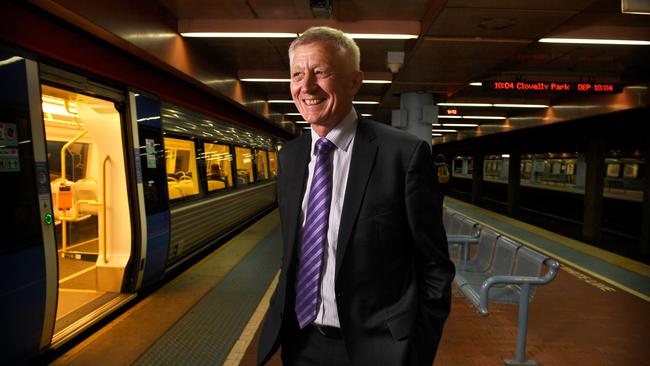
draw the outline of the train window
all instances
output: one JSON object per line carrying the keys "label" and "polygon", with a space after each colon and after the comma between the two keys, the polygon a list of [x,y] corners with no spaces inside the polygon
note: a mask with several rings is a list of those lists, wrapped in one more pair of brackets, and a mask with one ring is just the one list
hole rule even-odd
{"label": "train window", "polygon": [[246,185],[254,182],[253,169],[253,155],[250,148],[239,147],[236,145],[235,150],[237,173],[237,181],[238,185]]}
{"label": "train window", "polygon": [[76,142],[68,146],[64,150],[64,146],[68,141],[47,141],[47,154],[49,166],[50,180],[52,181],[61,177],[61,152],[64,151],[65,160],[66,178],[73,181],[86,178],[86,170],[90,144]]}
{"label": "train window", "polygon": [[227,145],[204,143],[204,151],[206,163],[206,171],[208,186],[208,191],[213,191],[228,188],[233,186],[232,169],[232,155],[230,151],[230,147]]}
{"label": "train window", "polygon": [[268,165],[268,152],[264,150],[256,150],[256,160],[255,158],[256,166],[256,180],[260,181],[261,180],[266,180],[269,178]]}
{"label": "train window", "polygon": [[637,164],[625,164],[624,167],[624,177],[627,178],[637,178],[639,165]]}
{"label": "train window", "polygon": [[619,176],[620,168],[620,164],[616,163],[611,163],[607,164],[607,177],[617,177]]}
{"label": "train window", "polygon": [[269,151],[268,155],[269,159],[269,168],[271,177],[273,178],[277,177],[278,172],[277,157],[277,152],[275,151]]}
{"label": "train window", "polygon": [[199,193],[197,175],[197,169],[195,147],[194,141],[165,137],[164,140],[167,177],[169,198],[172,200],[197,194]]}

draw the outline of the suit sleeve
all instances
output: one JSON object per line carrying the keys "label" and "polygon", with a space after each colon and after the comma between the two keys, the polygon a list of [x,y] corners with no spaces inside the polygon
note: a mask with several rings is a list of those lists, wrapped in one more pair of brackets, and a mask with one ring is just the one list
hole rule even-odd
{"label": "suit sleeve", "polygon": [[446,235],[443,227],[439,209],[437,209],[437,190],[430,151],[425,142],[421,141],[416,146],[411,156],[406,177],[406,195],[405,199],[407,216],[414,247],[414,261],[418,287],[419,302],[414,341],[419,365],[431,365],[441,336],[444,323],[450,311],[451,299],[451,285],[455,272],[454,266],[449,258]]}

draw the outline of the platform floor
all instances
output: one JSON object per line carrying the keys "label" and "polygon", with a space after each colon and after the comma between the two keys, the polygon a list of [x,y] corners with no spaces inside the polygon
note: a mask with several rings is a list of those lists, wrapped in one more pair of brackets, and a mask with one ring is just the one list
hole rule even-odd
{"label": "platform floor", "polygon": [[[153,293],[105,327],[54,361],[53,365],[254,365],[260,324],[276,281],[281,252],[278,210],[269,214],[182,274]],[[539,289],[530,307],[527,355],[543,366],[588,365],[650,365],[650,301],[643,289],[650,283],[647,266],[605,253],[593,251],[586,245],[459,201],[447,200],[449,207],[532,245],[559,260],[563,266],[554,282]],[[434,366],[482,366],[503,365],[503,358],[514,358],[517,326],[517,305],[490,304],[490,316],[482,318],[464,297],[455,291],[451,312]],[[269,365],[281,365],[277,355]],[[611,267],[590,267],[594,263]]]}

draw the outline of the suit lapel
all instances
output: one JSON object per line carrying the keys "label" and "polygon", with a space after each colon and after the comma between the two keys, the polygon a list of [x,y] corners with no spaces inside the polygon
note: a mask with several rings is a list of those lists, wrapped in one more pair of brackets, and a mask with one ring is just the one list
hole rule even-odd
{"label": "suit lapel", "polygon": [[342,261],[363,200],[366,190],[369,178],[374,165],[378,147],[374,141],[375,135],[369,123],[360,118],[356,132],[346,188],[339,229],[336,259],[336,273],[335,277],[338,277]]}
{"label": "suit lapel", "polygon": [[286,249],[288,263],[292,263],[300,222],[300,217],[302,202],[308,175],[307,172],[310,156],[311,138],[310,134],[305,134],[296,141],[296,146],[294,150],[289,153],[296,153],[296,158],[286,159],[288,163],[286,169],[287,175],[286,179],[288,188],[283,192],[286,196],[286,206],[288,211],[286,216],[288,220],[288,231]]}

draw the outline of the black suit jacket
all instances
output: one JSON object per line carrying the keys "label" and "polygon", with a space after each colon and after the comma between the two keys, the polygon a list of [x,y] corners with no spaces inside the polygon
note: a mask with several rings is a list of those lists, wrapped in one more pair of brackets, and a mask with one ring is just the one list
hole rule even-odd
{"label": "black suit jacket", "polygon": [[[448,256],[447,243],[440,214],[436,207],[436,189],[430,150],[426,143],[409,134],[369,120],[360,118],[355,137],[338,238],[335,277],[336,300],[343,337],[353,365],[431,365],[450,307],[450,284],[454,275],[454,267]],[[258,351],[258,362],[262,364],[271,357],[281,343],[290,341],[286,334],[295,334],[297,323],[294,309],[295,295],[295,277],[299,236],[301,203],[306,189],[311,142],[311,134],[304,134],[284,146],[279,155],[278,195],[283,243],[283,255],[280,278],[265,319]]]}

